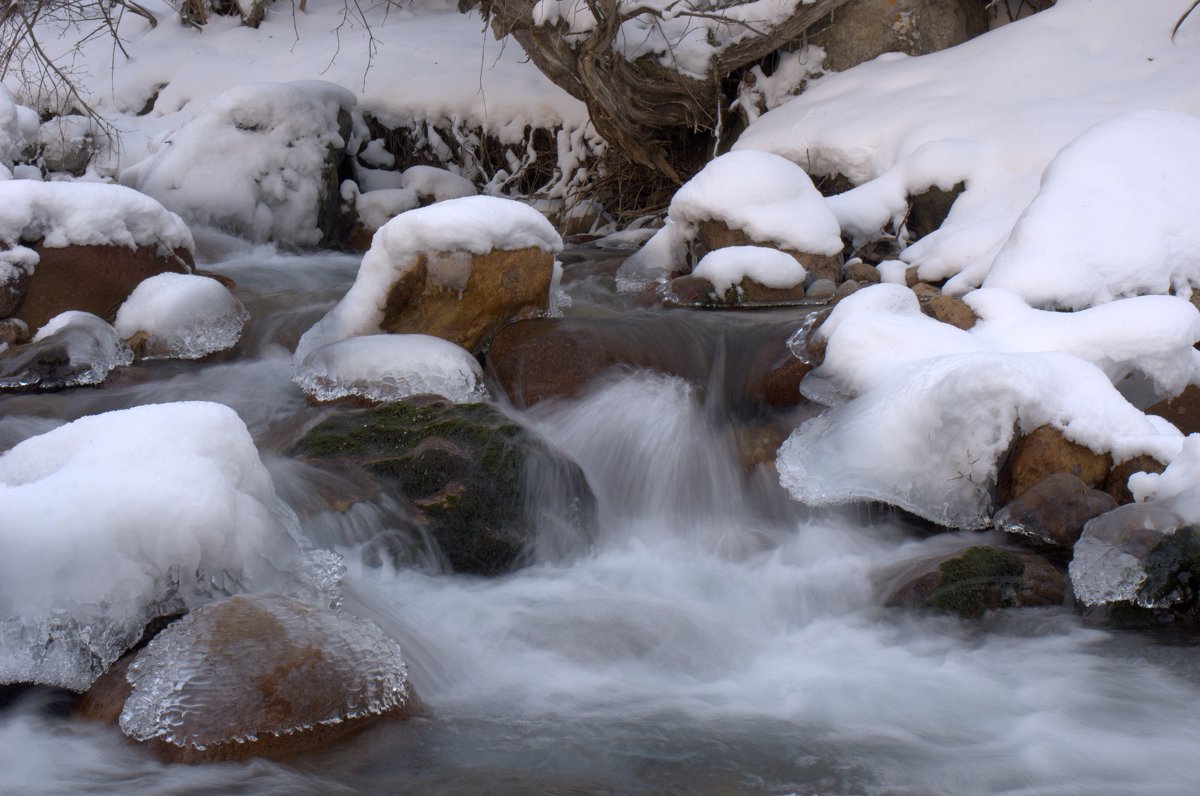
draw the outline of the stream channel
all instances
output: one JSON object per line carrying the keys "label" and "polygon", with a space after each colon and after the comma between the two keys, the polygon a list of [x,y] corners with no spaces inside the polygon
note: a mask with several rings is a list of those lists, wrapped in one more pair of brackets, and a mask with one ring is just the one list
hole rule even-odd
{"label": "stream channel", "polygon": [[291,379],[294,342],[350,287],[359,258],[340,254],[290,256],[216,240],[221,256],[201,266],[232,278],[253,318],[234,355],[203,363],[149,362],[122,369],[102,388],[0,398],[0,450],[76,417],[142,404],[206,399],[230,405],[244,418],[281,494],[296,510],[310,539],[346,557],[345,608],[372,619],[403,643],[416,689],[431,709],[431,718],[383,724],[325,751],[289,761],[169,767],[123,740],[118,731],[57,715],[41,698],[27,699],[0,711],[0,793],[280,794],[319,793],[508,794],[1087,794],[1194,794],[1200,791],[1200,640],[1183,630],[1127,631],[1089,624],[1071,607],[1001,611],[977,621],[880,607],[880,595],[905,561],[995,538],[983,534],[930,534],[886,511],[808,509],[789,500],[768,470],[747,471],[732,431],[768,421],[745,397],[745,364],[766,338],[801,324],[804,309],[727,313],[647,308],[613,290],[613,273],[626,252],[576,246],[563,254],[569,317],[616,320],[680,378],[646,370],[613,372],[577,399],[546,402],[512,414],[580,462],[600,502],[595,542],[504,576],[487,579],[438,572],[436,566],[368,566],[361,546],[387,519],[369,511],[331,512],[314,505],[312,475],[283,454],[327,409],[309,406]]}

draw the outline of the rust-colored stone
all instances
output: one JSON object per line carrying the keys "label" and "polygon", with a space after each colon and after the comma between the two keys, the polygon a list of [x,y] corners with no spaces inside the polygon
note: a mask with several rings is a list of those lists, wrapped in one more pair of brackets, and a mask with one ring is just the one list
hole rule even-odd
{"label": "rust-colored stone", "polygon": [[999,483],[1000,501],[1006,504],[1053,473],[1070,473],[1092,488],[1101,487],[1106,481],[1113,462],[1110,453],[1097,454],[1086,447],[1068,440],[1057,430],[1049,426],[1040,426],[1020,439],[1001,470]]}
{"label": "rust-colored stone", "polygon": [[723,220],[706,220],[698,224],[696,237],[692,244],[692,254],[697,263],[706,253],[719,249],[734,246],[764,246],[778,249],[792,256],[803,265],[807,273],[818,278],[822,278],[837,282],[842,279],[842,254],[825,255],[800,252],[778,245],[774,242],[753,240],[744,230],[729,227]]}
{"label": "rust-colored stone", "polygon": [[476,353],[485,347],[495,333],[508,321],[545,311],[548,307],[549,288],[553,269],[553,255],[534,247],[515,250],[495,250],[481,256],[460,252],[439,252],[420,254],[416,265],[401,276],[388,291],[381,330],[392,333],[418,333],[441,337]]}
{"label": "rust-colored stone", "polygon": [[596,377],[619,363],[644,364],[634,351],[623,344],[619,335],[607,334],[603,324],[591,324],[561,319],[530,319],[505,325],[494,337],[486,357],[486,370],[516,407],[527,407],[548,399],[576,397]]}
{"label": "rust-colored stone", "polygon": [[877,267],[864,262],[855,262],[846,266],[845,271],[845,276],[847,280],[853,280],[864,285],[869,284],[873,284],[881,282],[881,276]]}
{"label": "rust-colored stone", "polygon": [[1093,489],[1070,473],[1055,473],[1038,482],[996,513],[993,523],[1000,529],[1010,533],[1012,539],[1042,548],[1053,548],[1055,552],[1068,558],[1087,521],[1115,508],[1117,503],[1110,494]]}
{"label": "rust-colored stone", "polygon": [[[1200,388],[1190,385],[1185,388],[1181,394],[1171,399],[1159,402],[1145,410],[1146,413],[1161,416],[1173,424],[1186,435],[1200,432]],[[1196,291],[1192,296],[1200,296],[1200,291]]]}
{"label": "rust-colored stone", "polygon": [[924,314],[934,319],[964,330],[970,330],[979,319],[972,310],[961,298],[939,294],[920,300],[921,309]]}
{"label": "rust-colored stone", "polygon": [[1161,473],[1165,470],[1165,465],[1152,456],[1146,455],[1140,455],[1114,466],[1111,471],[1104,486],[1104,490],[1115,499],[1118,504],[1133,503],[1133,497],[1128,486],[1128,480],[1131,475],[1138,472]]}

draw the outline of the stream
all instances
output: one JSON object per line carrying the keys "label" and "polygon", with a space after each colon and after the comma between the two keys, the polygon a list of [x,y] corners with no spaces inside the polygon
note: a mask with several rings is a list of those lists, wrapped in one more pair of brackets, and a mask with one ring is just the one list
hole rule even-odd
{"label": "stream", "polygon": [[567,317],[617,320],[682,377],[643,370],[614,372],[578,399],[546,402],[514,414],[580,463],[598,497],[599,529],[590,547],[565,542],[521,571],[491,579],[441,573],[434,565],[403,567],[365,564],[361,543],[387,522],[386,512],[319,510],[311,474],[284,453],[327,409],[310,407],[291,379],[295,341],[350,287],[359,258],[341,254],[288,255],[213,238],[219,257],[201,266],[231,278],[253,318],[235,352],[205,363],[144,362],[117,372],[103,388],[0,398],[0,450],[83,415],[152,403],[202,399],[228,404],[244,418],[281,494],[296,511],[310,540],[346,556],[345,608],[378,623],[406,649],[413,684],[432,717],[382,724],[327,750],[292,760],[169,767],[124,741],[117,730],[63,717],[37,693],[0,711],[0,793],[288,794],[391,793],[446,794],[1037,794],[1195,794],[1200,786],[1200,639],[1183,630],[1127,631],[1091,624],[1070,607],[997,612],[977,621],[880,607],[880,595],[909,561],[996,538],[983,534],[937,535],[886,512],[810,510],[791,501],[767,471],[747,472],[732,431],[764,421],[744,396],[743,365],[763,339],[804,320],[802,308],[734,314],[646,308],[614,291],[613,274],[624,252],[583,246],[564,252]]}

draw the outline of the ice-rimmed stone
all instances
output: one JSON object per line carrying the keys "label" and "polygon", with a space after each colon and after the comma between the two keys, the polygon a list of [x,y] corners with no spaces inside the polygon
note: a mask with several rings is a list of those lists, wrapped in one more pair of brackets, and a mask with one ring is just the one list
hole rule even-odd
{"label": "ice-rimmed stone", "polygon": [[196,359],[230,348],[237,343],[249,314],[239,300],[217,280],[199,275],[164,273],[143,280],[119,309],[114,324],[117,331],[126,340],[141,332],[147,333],[144,351],[145,358],[165,358]]}
{"label": "ice-rimmed stone", "polygon": [[133,355],[112,326],[97,316],[83,311],[69,311],[60,314],[40,329],[29,345],[7,351],[0,358],[0,389],[56,389],[101,384],[113,369],[131,364]]}

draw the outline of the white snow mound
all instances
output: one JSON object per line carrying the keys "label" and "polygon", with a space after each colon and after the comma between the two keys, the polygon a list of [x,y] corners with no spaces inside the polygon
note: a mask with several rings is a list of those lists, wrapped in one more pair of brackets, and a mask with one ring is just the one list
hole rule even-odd
{"label": "white snow mound", "polygon": [[230,348],[237,343],[249,314],[241,303],[223,284],[209,277],[171,273],[164,273],[142,280],[118,310],[114,326],[123,339],[128,339],[140,331],[148,334],[145,357],[150,358],[162,357],[188,359],[196,359]]}
{"label": "white snow mound", "polygon": [[747,278],[765,287],[777,289],[791,289],[804,282],[807,274],[803,266],[792,256],[773,248],[754,246],[732,246],[710,252],[704,256],[693,270],[692,274],[710,281],[718,293],[723,293]]}

